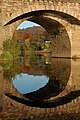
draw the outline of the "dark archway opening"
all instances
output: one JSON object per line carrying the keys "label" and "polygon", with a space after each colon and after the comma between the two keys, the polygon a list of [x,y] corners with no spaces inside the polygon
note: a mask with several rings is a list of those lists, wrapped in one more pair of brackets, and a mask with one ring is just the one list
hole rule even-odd
{"label": "dark archway opening", "polygon": [[[69,37],[67,32],[65,28],[62,24],[55,20],[51,18],[50,19],[49,16],[52,17],[62,18],[62,19],[66,20],[72,24],[76,24],[80,22],[75,18],[65,13],[60,12],[56,11],[44,10],[40,10],[42,11],[35,11],[27,13],[17,17],[18,18],[15,18],[5,25],[8,25],[15,22],[19,20],[23,20],[23,19],[36,23],[40,25],[47,31],[49,40],[48,41],[51,41],[53,47],[51,51],[52,53],[52,57],[66,57],[70,58],[71,56],[71,45]],[[39,50],[43,49],[41,47],[41,46],[39,46]],[[45,17],[45,15],[48,16],[48,17]],[[43,41],[47,41],[48,40],[45,40]]]}

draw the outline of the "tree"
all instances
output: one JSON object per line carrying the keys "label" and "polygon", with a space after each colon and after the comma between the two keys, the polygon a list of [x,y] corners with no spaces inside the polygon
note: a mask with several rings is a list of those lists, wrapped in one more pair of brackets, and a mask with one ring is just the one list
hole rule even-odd
{"label": "tree", "polygon": [[23,35],[22,35],[24,40],[30,39],[31,37],[32,36],[28,33],[23,33]]}

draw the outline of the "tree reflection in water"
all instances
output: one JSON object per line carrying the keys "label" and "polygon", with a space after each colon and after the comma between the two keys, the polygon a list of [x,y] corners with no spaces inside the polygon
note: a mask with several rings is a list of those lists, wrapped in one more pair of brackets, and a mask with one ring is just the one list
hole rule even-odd
{"label": "tree reflection in water", "polygon": [[[71,68],[71,60],[69,59],[50,58],[48,59],[50,59],[49,64],[45,64],[44,57],[45,56],[39,56],[41,57],[35,56],[35,58],[30,60],[29,59],[29,63],[27,62],[28,65],[30,69],[28,71],[24,71],[24,69],[22,69],[20,73],[18,73],[19,76],[22,72],[23,73],[30,75],[39,76],[46,75],[49,79],[48,83],[43,87],[38,89],[38,90],[23,94],[23,96],[26,98],[24,99],[14,95],[12,92],[12,94],[10,93],[5,93],[6,96],[20,103],[31,106],[47,108],[54,107],[65,104],[70,102],[74,99],[78,97],[80,95],[80,91],[79,90],[77,91],[73,91],[69,93],[64,96],[60,97],[55,97],[58,95],[64,90],[68,82],[70,76]],[[21,66],[21,62],[20,65],[20,67],[18,65],[18,69],[19,68],[23,68],[21,67],[26,65],[26,61],[25,64]],[[18,91],[20,94],[20,90],[19,92],[18,90],[14,85],[14,89],[17,89],[17,93]],[[51,97],[54,97],[54,100],[50,100]],[[13,75],[15,76],[18,74],[15,72],[17,74]],[[17,69],[12,68],[15,70]],[[31,56],[30,58],[32,58]]]}
{"label": "tree reflection in water", "polygon": [[[28,75],[31,76],[33,75],[36,79],[36,76],[42,77],[42,75],[44,75],[49,78],[48,83],[46,83],[46,85],[40,88],[39,88],[36,90],[29,92],[23,93],[23,96],[31,100],[42,101],[46,99],[51,99],[49,98],[54,97],[56,96],[65,89],[66,86],[70,76],[71,68],[71,63],[70,59],[59,59],[59,58],[57,59],[51,58],[51,63],[50,63],[46,65],[44,63],[44,59],[43,55],[41,59],[40,57],[41,62],[42,61],[41,63],[39,62],[39,56],[36,61],[33,62],[32,60],[31,63],[30,70],[26,73],[24,74],[22,73],[17,75],[13,78],[13,84],[14,86],[18,91],[19,92],[22,94],[20,91],[20,87],[18,86],[22,86],[22,80],[24,79],[23,83],[24,83],[24,85],[23,89],[27,91],[27,86],[25,89],[25,84],[27,84],[31,85],[27,82],[29,77],[28,76]],[[37,83],[38,85],[39,81],[37,78]],[[25,80],[23,77],[25,75],[26,75]],[[16,84],[14,84],[14,81],[16,81]],[[22,77],[21,75],[22,74],[24,75]],[[33,83],[33,79],[32,82],[30,83]],[[20,78],[21,79],[21,83],[20,80]],[[20,77],[18,76],[21,76],[21,78]],[[30,87],[29,85],[28,87]],[[44,83],[44,80],[43,81]]]}

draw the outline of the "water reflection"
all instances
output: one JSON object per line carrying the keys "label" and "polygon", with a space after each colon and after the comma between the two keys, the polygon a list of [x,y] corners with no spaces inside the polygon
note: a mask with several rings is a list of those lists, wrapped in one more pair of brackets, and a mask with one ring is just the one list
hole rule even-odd
{"label": "water reflection", "polygon": [[[66,86],[69,79],[70,74],[71,70],[71,67],[70,60],[66,59],[55,59],[51,58],[51,64],[44,64],[44,60],[40,65],[40,61],[39,63],[37,59],[37,65],[34,61],[35,66],[37,70],[36,72],[34,67],[33,67],[33,71],[31,73],[29,70],[28,74],[41,75],[46,75],[49,79],[48,83],[43,87],[37,90],[30,93],[24,94],[25,97],[31,100],[37,100],[41,101],[47,99],[51,99],[49,98],[57,96],[61,91],[63,91],[65,89],[65,85]],[[37,83],[38,85],[38,81],[37,79]],[[33,66],[33,62],[32,65]],[[40,59],[41,61],[41,58]]]}
{"label": "water reflection", "polygon": [[[38,107],[42,107],[47,108],[54,107],[68,103],[72,100],[80,96],[80,90],[72,91],[71,92],[66,94],[61,97],[55,97],[64,90],[68,82],[70,76],[71,70],[71,60],[69,59],[63,59],[55,58],[51,58],[49,54],[47,55],[46,56],[47,59],[46,58],[45,60],[45,55],[39,55],[27,56],[27,58],[26,59],[22,61],[22,58],[19,58],[18,62],[17,60],[12,62],[8,62],[8,64],[1,63],[1,65],[3,68],[4,69],[3,74],[4,78],[8,80],[12,79],[13,80],[9,83],[14,85],[14,89],[18,90],[16,91],[18,92],[24,96],[24,97],[25,98],[16,96],[16,94],[8,93],[10,92],[5,93],[6,96],[20,103],[30,106]],[[53,98],[52,100],[50,99]],[[46,63],[47,60],[47,64]]]}
{"label": "water reflection", "polygon": [[[28,57],[23,60],[26,60],[22,62],[20,61],[14,61],[13,64],[10,69],[5,69],[4,72],[4,77],[8,79],[12,79],[13,82],[12,83],[17,91],[17,92],[21,93],[24,97],[34,101],[41,101],[48,100],[53,97],[55,97],[64,90],[66,86],[70,76],[71,68],[71,63],[70,59],[69,59],[51,58],[49,54],[45,54],[47,55],[39,55],[27,56]],[[45,56],[46,56],[47,59],[45,59]],[[29,56],[29,60],[28,58]],[[45,64],[46,63],[48,64]]]}
{"label": "water reflection", "polygon": [[22,94],[23,94],[23,95],[37,90],[40,89],[40,88],[45,86],[48,82],[49,78],[46,76],[37,76],[29,75],[25,73],[21,73],[20,75],[16,75],[12,80],[13,80],[14,87]]}
{"label": "water reflection", "polygon": [[80,90],[76,90],[78,91],[72,91],[66,95],[61,97],[59,97],[53,100],[43,101],[32,101],[23,99],[15,96],[9,93],[6,93],[5,95],[14,100],[20,103],[33,107],[38,107],[45,108],[49,108],[56,107],[60,105],[63,105],[70,102],[80,96]]}

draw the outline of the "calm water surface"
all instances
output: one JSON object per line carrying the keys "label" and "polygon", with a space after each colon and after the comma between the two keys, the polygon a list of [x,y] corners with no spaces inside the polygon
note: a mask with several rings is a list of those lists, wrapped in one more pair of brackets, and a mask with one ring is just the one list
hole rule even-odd
{"label": "calm water surface", "polygon": [[[6,111],[6,105],[8,105],[10,99],[11,100],[18,102],[16,103],[21,103],[21,104],[33,107],[48,108],[53,108],[57,106],[63,105],[69,103],[80,96],[80,60],[76,60],[76,61],[68,59],[55,58],[51,58],[50,56],[46,54],[46,58],[45,55],[34,55],[28,58],[31,58],[29,59],[25,58],[25,61],[23,58],[19,58],[18,60],[2,62],[0,68],[1,73],[0,74],[0,83],[1,81],[0,90],[0,107],[1,111]],[[80,104],[78,102],[78,110]]]}

